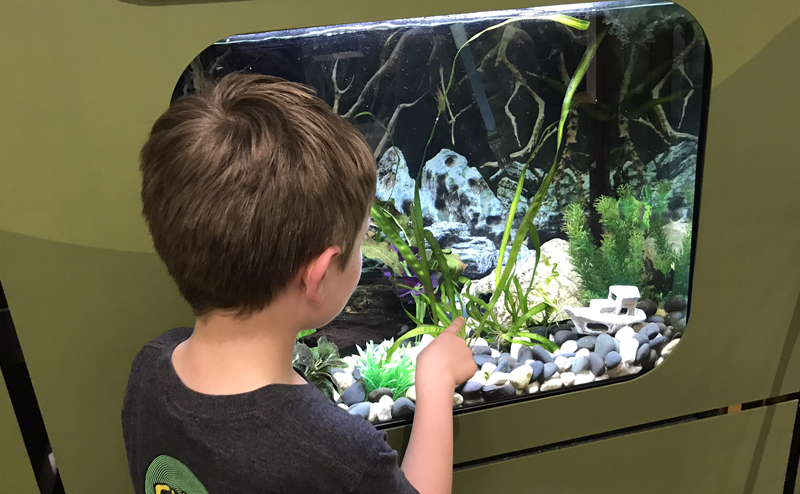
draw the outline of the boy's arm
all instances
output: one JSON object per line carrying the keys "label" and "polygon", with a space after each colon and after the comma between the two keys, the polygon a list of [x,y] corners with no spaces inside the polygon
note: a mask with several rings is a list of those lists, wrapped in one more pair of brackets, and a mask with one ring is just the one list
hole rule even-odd
{"label": "boy's arm", "polygon": [[458,333],[464,324],[463,318],[458,318],[440,334],[418,357],[416,375],[416,409],[409,444],[401,467],[407,479],[422,494],[442,494],[451,493],[453,457],[453,424],[452,419],[453,397],[455,386],[473,376],[476,368],[472,355],[464,340],[458,337]]}

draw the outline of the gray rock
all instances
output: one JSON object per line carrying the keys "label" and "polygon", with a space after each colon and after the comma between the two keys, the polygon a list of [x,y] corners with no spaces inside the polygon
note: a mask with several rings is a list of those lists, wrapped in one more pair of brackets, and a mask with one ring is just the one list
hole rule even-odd
{"label": "gray rock", "polygon": [[639,332],[632,337],[639,342],[640,346],[645,343],[649,342],[650,340],[649,336],[643,332]]}
{"label": "gray rock", "polygon": [[498,360],[498,363],[496,368],[495,369],[492,373],[497,373],[495,372],[504,373],[509,373],[511,369],[508,360],[500,359],[502,360]]}
{"label": "gray rock", "polygon": [[506,370],[501,370],[498,372],[510,372],[515,369],[518,365],[518,361],[514,358],[509,355],[507,356],[501,356],[498,360],[498,366],[495,370],[496,373],[504,364]]}
{"label": "gray rock", "polygon": [[531,348],[527,346],[522,346],[518,353],[518,362],[524,363],[528,360],[533,360],[533,353]]}
{"label": "gray rock", "polygon": [[680,320],[684,318],[684,313],[679,311],[674,311],[676,312],[671,312],[666,315],[664,319],[666,325],[675,327]]}
{"label": "gray rock", "polygon": [[644,344],[640,345],[637,351],[636,355],[636,359],[634,360],[634,364],[641,365],[649,358],[651,348],[648,342]]}
{"label": "gray rock", "polygon": [[360,367],[356,366],[355,368],[354,366],[353,372],[352,372],[354,380],[356,380],[357,381],[361,379],[361,371]]}
{"label": "gray rock", "polygon": [[587,357],[580,356],[582,357],[575,357],[572,362],[571,371],[572,373],[577,374],[589,368],[589,361]]}
{"label": "gray rock", "polygon": [[370,402],[377,403],[380,399],[380,398],[384,396],[388,396],[393,399],[394,398],[394,394],[392,390],[388,388],[378,388],[369,393],[368,398]]}
{"label": "gray rock", "polygon": [[481,391],[484,385],[479,382],[470,380],[463,383],[458,391],[465,399],[473,399],[480,396]]}
{"label": "gray rock", "polygon": [[544,381],[546,381],[552,377],[558,370],[558,368],[556,364],[551,362],[552,363],[545,363],[544,365],[543,376]]}
{"label": "gray rock", "polygon": [[414,201],[414,193],[415,181],[411,176],[405,159],[402,153],[398,148],[390,147],[383,155],[377,164],[378,180],[376,191],[376,199],[382,202],[392,200],[397,210],[408,214]]}
{"label": "gray rock", "polygon": [[400,397],[392,406],[391,411],[392,418],[401,419],[406,417],[413,416],[415,409],[415,404],[409,399],[404,397]]}
{"label": "gray rock", "polygon": [[361,402],[353,405],[348,408],[348,412],[352,415],[356,415],[360,416],[365,419],[368,418],[371,407],[371,403],[367,402]]}
{"label": "gray rock", "polygon": [[567,352],[569,353],[564,353],[558,356],[561,356],[565,358],[570,358],[575,357],[576,353],[574,352]]}
{"label": "gray rock", "polygon": [[608,353],[616,350],[616,339],[606,334],[597,335],[597,339],[595,343],[595,351],[601,358],[605,358]]}
{"label": "gray rock", "polygon": [[677,323],[673,326],[673,331],[683,331],[686,327],[686,319],[685,317],[675,322]]}
{"label": "gray rock", "polygon": [[646,365],[653,366],[659,357],[659,355],[655,350],[651,348]]}
{"label": "gray rock", "polygon": [[481,368],[485,363],[489,362],[497,366],[497,358],[494,358],[489,355],[473,355],[473,359],[475,362],[478,368]]}
{"label": "gray rock", "polygon": [[677,295],[672,297],[665,301],[664,308],[665,312],[670,313],[670,312],[683,311],[687,308],[687,302],[685,298],[681,296]]}
{"label": "gray rock", "polygon": [[658,309],[657,305],[654,301],[650,300],[643,300],[638,303],[637,307],[645,312],[646,316],[651,316],[655,315]]}
{"label": "gray rock", "polygon": [[567,330],[560,330],[553,335],[554,343],[560,347],[567,341],[572,340],[579,340],[580,335],[577,331]]}
{"label": "gray rock", "polygon": [[498,252],[493,241],[484,237],[467,237],[461,241],[442,248],[449,248],[453,254],[457,254],[466,267],[463,272],[462,275],[470,279],[475,280],[483,277],[489,274],[495,268],[498,255]]}
{"label": "gray rock", "polygon": [[491,350],[488,346],[480,345],[475,345],[477,346],[473,346],[472,350],[474,355],[491,355]]}
{"label": "gray rock", "polygon": [[654,315],[655,316],[651,316],[647,317],[645,321],[649,323],[649,322],[658,323],[664,323],[664,319],[660,316]]}
{"label": "gray rock", "polygon": [[363,383],[359,382],[355,382],[355,383],[343,392],[341,396],[343,402],[349,406],[362,402],[366,402],[366,392]]}
{"label": "gray rock", "polygon": [[617,367],[621,362],[621,356],[617,351],[613,351],[608,353],[605,357],[604,361],[608,370],[613,369]]}
{"label": "gray rock", "polygon": [[647,323],[638,333],[642,333],[648,337],[648,339],[653,339],[659,334],[660,330],[660,326],[655,323]]}
{"label": "gray rock", "polygon": [[490,401],[498,399],[506,398],[515,396],[516,394],[515,388],[510,384],[506,384],[502,386],[490,385],[484,386],[482,393],[485,400]]}
{"label": "gray rock", "polygon": [[545,363],[552,363],[554,360],[552,356],[542,347],[538,345],[532,347],[533,358],[536,360],[541,361]]}
{"label": "gray rock", "polygon": [[596,376],[602,375],[606,370],[604,359],[595,352],[591,352],[588,358],[589,363],[589,367],[592,373]]}
{"label": "gray rock", "polygon": [[544,366],[543,362],[535,360],[529,364],[533,370],[532,374],[531,381],[535,381],[540,380],[543,374],[544,370]]}
{"label": "gray rock", "polygon": [[596,341],[598,336],[584,336],[577,340],[578,348],[581,349],[587,349],[591,351],[594,350]]}
{"label": "gray rock", "polygon": [[660,354],[663,348],[668,342],[667,338],[663,336],[658,336],[649,342],[650,345],[653,350]]}
{"label": "gray rock", "polygon": [[668,326],[664,323],[654,323],[657,324],[659,328],[659,332],[663,335],[668,328]]}

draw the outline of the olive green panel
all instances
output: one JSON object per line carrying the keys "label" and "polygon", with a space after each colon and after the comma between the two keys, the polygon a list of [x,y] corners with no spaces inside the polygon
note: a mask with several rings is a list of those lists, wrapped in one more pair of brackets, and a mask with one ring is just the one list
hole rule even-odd
{"label": "olive green panel", "polygon": [[17,494],[38,494],[39,491],[23,441],[7,390],[4,380],[0,377],[0,492],[5,492]]}
{"label": "olive green panel", "polygon": [[579,445],[459,471],[454,476],[453,494],[470,494],[478,492],[516,492],[616,494],[622,492],[644,492],[651,494],[778,493],[782,492],[797,401],[781,404]]}
{"label": "olive green panel", "polygon": [[[225,2],[146,7],[110,0],[47,2],[40,0],[2,0],[0,65],[5,68],[0,105],[0,273],[66,489],[129,492],[118,413],[131,360],[143,343],[171,325],[191,323],[190,315],[154,254],[139,212],[136,155],[150,125],[167,103],[178,76],[190,59],[215,40],[229,34],[285,28],[538,5],[550,2],[465,0],[388,2],[300,0],[293,2]],[[630,382],[457,416],[456,461],[465,461],[797,390],[800,374],[797,338],[800,324],[800,217],[797,213],[797,186],[800,182],[795,140],[800,123],[799,75],[796,52],[800,42],[800,13],[795,2],[764,1],[755,12],[751,1],[731,0],[714,10],[703,0],[688,0],[681,3],[698,17],[707,34],[715,63],[731,73],[714,81],[690,331],[673,356],[654,372]],[[510,428],[509,424],[543,423],[544,427]],[[400,444],[404,430],[391,432],[393,443]],[[748,50],[739,49],[740,38],[748,37]]]}
{"label": "olive green panel", "polygon": [[[0,231],[0,242],[3,263],[0,272],[4,284],[16,288],[19,292],[9,291],[9,303],[66,492],[88,491],[121,493],[131,489],[123,444],[120,412],[130,366],[137,351],[149,340],[169,328],[194,323],[190,311],[180,297],[156,255],[85,247],[43,240]],[[13,293],[25,293],[27,297],[14,297]]]}

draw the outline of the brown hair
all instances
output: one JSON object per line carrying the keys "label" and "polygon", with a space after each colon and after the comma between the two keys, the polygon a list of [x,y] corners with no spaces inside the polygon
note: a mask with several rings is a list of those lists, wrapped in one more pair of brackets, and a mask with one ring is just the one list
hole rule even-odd
{"label": "brown hair", "polygon": [[305,264],[334,244],[343,250],[338,259],[340,269],[346,264],[375,194],[376,168],[372,153],[364,138],[307,87],[265,75],[229,74],[216,85],[176,100],[154,124],[141,153],[143,213],[153,238],[155,248],[196,315],[201,316],[215,309],[232,310],[243,317],[263,309],[276,297]]}

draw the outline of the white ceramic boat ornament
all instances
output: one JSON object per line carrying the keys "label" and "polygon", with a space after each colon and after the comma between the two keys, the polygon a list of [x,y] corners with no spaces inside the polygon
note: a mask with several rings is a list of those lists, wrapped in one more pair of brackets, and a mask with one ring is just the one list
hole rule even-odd
{"label": "white ceramic boat ornament", "polygon": [[636,307],[640,297],[639,289],[635,286],[614,285],[609,287],[609,294],[607,299],[594,299],[590,301],[590,306],[577,308],[567,307],[562,308],[573,320],[576,329],[580,334],[595,335],[606,333],[612,335],[620,328],[644,321],[647,317],[644,311]]}

